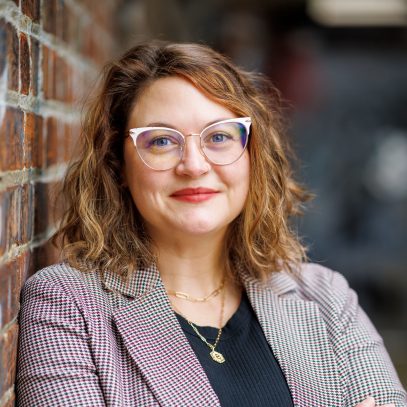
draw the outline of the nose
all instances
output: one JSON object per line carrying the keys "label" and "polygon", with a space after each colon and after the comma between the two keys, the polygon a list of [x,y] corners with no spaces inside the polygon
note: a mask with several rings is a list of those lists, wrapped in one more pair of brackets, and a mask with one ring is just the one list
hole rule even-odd
{"label": "nose", "polygon": [[182,157],[179,163],[176,168],[176,173],[179,175],[187,175],[191,177],[198,177],[206,173],[210,170],[211,166],[202,152],[200,146],[200,141],[199,134],[191,134],[185,137],[185,143]]}

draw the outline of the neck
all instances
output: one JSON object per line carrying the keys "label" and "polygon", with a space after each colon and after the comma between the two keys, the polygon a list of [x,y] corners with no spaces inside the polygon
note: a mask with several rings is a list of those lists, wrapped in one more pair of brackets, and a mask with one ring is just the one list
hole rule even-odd
{"label": "neck", "polygon": [[189,236],[177,239],[172,236],[164,236],[161,234],[159,238],[153,235],[153,239],[157,252],[157,265],[164,284],[167,290],[181,291],[196,296],[204,296],[218,287],[223,279],[225,270],[222,254],[224,235],[200,237]]}

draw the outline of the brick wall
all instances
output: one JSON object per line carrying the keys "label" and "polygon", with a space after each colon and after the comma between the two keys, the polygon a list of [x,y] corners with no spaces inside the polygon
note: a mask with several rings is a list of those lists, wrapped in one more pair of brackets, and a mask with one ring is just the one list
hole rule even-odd
{"label": "brick wall", "polygon": [[102,63],[112,56],[112,51],[116,48],[115,35],[112,24],[115,10],[121,3],[117,0],[0,0],[0,364],[0,406],[10,406],[14,404],[14,389],[16,346],[18,327],[16,320],[19,307],[19,294],[22,285],[29,275],[56,259],[57,254],[47,241],[54,231],[55,223],[52,217],[53,199],[51,194],[53,187],[62,178],[79,132],[80,112],[81,103],[89,91]]}

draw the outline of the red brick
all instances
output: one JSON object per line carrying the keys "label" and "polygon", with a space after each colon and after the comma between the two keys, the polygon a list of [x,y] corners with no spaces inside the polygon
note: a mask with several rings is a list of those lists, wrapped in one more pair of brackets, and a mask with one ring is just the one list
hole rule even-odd
{"label": "red brick", "polygon": [[57,127],[58,121],[53,117],[48,117],[45,122],[44,128],[46,136],[45,138],[46,142],[46,167],[58,163],[58,150],[59,149],[58,142],[58,136],[57,132],[58,126]]}
{"label": "red brick", "polygon": [[54,85],[55,81],[54,76],[55,55],[54,51],[51,50],[47,47],[43,45],[42,72],[43,70],[43,87],[44,97],[47,99],[53,99],[55,94],[55,89]]}
{"label": "red brick", "polygon": [[33,197],[33,184],[25,184],[7,188],[6,190],[0,193],[0,214],[1,218],[0,227],[0,255],[6,253],[13,245],[17,246],[27,243],[32,239],[33,231],[33,220],[34,216]]}
{"label": "red brick", "polygon": [[21,195],[22,190],[20,186],[11,187],[10,204],[8,218],[8,246],[10,247],[13,245],[19,245],[22,243],[21,234],[22,227],[21,216],[21,211],[22,201],[21,203],[22,193]]}
{"label": "red brick", "polygon": [[69,162],[72,157],[76,157],[79,155],[79,151],[81,147],[78,141],[79,136],[80,132],[80,123],[71,123],[65,125],[64,136],[64,142],[63,162]]}
{"label": "red brick", "polygon": [[32,37],[30,39],[31,46],[30,47],[30,55],[31,61],[30,65],[31,67],[30,93],[34,96],[38,96],[39,73],[39,41]]}
{"label": "red brick", "polygon": [[29,112],[25,112],[24,115],[24,167],[29,168],[33,167],[33,156],[32,151],[37,137],[36,118],[37,116],[33,113]]}
{"label": "red brick", "polygon": [[81,20],[79,16],[71,9],[68,15],[69,23],[67,28],[68,34],[67,32],[68,41],[70,45],[76,52],[80,52],[81,46],[83,39],[81,34],[82,30]]}
{"label": "red brick", "polygon": [[65,161],[67,162],[72,158],[78,157],[80,153],[81,145],[78,141],[81,130],[81,127],[79,123],[72,123],[68,126],[70,127],[68,135],[69,141],[65,145],[67,149],[65,157]]}
{"label": "red brick", "polygon": [[7,52],[8,74],[8,88],[12,90],[18,91],[19,83],[19,39],[16,31],[14,27],[9,23],[7,23]]}
{"label": "red brick", "polygon": [[64,126],[64,135],[63,146],[64,144],[63,159],[66,163],[70,160],[71,156],[71,152],[72,134],[71,135],[72,128],[71,124],[66,123]]}
{"label": "red brick", "polygon": [[30,183],[28,184],[24,184],[21,188],[21,205],[20,209],[21,213],[20,218],[21,236],[21,240],[20,244],[28,243],[32,240],[34,231],[33,228],[34,214],[34,185]]}
{"label": "red brick", "polygon": [[62,40],[66,43],[72,44],[71,37],[72,39],[73,28],[74,24],[77,19],[77,17],[74,13],[69,5],[70,4],[64,4],[64,18],[62,30]]}
{"label": "red brick", "polygon": [[0,327],[2,328],[17,317],[19,309],[19,301],[21,288],[28,275],[28,268],[30,261],[30,252],[28,251],[18,257],[4,264],[0,268],[0,297],[1,311],[0,316],[1,322]]}
{"label": "red brick", "polygon": [[57,10],[57,0],[48,0],[43,2],[42,13],[43,11],[42,17],[44,30],[50,33],[55,34],[56,34],[56,30]]}
{"label": "red brick", "polygon": [[43,119],[42,117],[30,112],[26,112],[24,122],[24,166],[28,168],[34,167],[37,168],[42,168],[44,162],[43,157]]}
{"label": "red brick", "polygon": [[16,207],[17,201],[18,187],[10,187],[1,193],[0,192],[1,206],[1,216],[2,220],[1,235],[1,250],[0,248],[2,254],[8,251],[11,246],[12,245],[17,243],[18,235],[17,237],[18,232],[17,229],[20,223],[19,218],[19,212]]}
{"label": "red brick", "polygon": [[7,251],[8,247],[8,224],[11,195],[12,191],[7,190],[0,193],[0,257]]}
{"label": "red brick", "polygon": [[49,65],[49,48],[43,44],[42,49],[42,73],[43,79],[42,88],[44,95],[45,98],[48,98],[49,91],[48,88]]}
{"label": "red brick", "polygon": [[67,92],[66,88],[67,86],[67,67],[64,59],[56,54],[55,59],[55,68],[54,72],[55,82],[55,99],[61,101],[65,101]]}
{"label": "red brick", "polygon": [[28,243],[32,238],[32,220],[34,216],[33,201],[33,190],[34,186],[31,184],[24,184],[9,188],[10,193],[11,191],[9,206],[9,211],[7,219],[8,227],[8,247],[15,245],[20,245]]}
{"label": "red brick", "polygon": [[34,195],[34,211],[34,234],[36,238],[43,238],[46,231],[50,227],[54,224],[54,215],[56,212],[56,196],[58,189],[56,183],[49,183],[39,182],[35,184]]}
{"label": "red brick", "polygon": [[63,31],[66,31],[66,8],[65,1],[63,0],[57,0],[56,3],[56,10],[55,8],[56,16],[56,33],[55,31],[56,36],[62,40],[63,40],[66,35]]}
{"label": "red brick", "polygon": [[11,388],[15,380],[16,366],[17,346],[18,326],[15,322],[6,332],[1,335],[0,340],[0,355],[1,359],[0,380],[0,397],[3,396],[6,391]]}
{"label": "red brick", "polygon": [[38,23],[40,19],[40,0],[21,0],[21,8],[23,13],[32,19],[32,21]]}
{"label": "red brick", "polygon": [[30,52],[28,40],[26,35],[20,32],[20,56],[19,54],[20,62],[20,92],[23,94],[28,95],[29,90],[30,86]]}
{"label": "red brick", "polygon": [[34,225],[34,236],[37,237],[44,234],[48,226],[48,221],[47,216],[48,218],[49,205],[48,201],[47,190],[48,184],[39,182],[35,184],[35,206]]}
{"label": "red brick", "polygon": [[73,87],[72,78],[72,67],[67,62],[66,67],[66,89],[65,102],[69,104],[73,104],[73,98],[72,85]]}
{"label": "red brick", "polygon": [[6,171],[7,170],[12,170],[21,169],[23,165],[23,142],[24,138],[23,127],[23,113],[20,109],[12,107],[7,107],[2,123],[0,123],[1,128],[0,129],[0,170]]}

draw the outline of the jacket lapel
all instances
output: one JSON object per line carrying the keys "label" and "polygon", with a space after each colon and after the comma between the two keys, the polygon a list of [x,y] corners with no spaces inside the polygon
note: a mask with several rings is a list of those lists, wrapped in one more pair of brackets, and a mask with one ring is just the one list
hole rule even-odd
{"label": "jacket lapel", "polygon": [[269,343],[284,373],[293,397],[295,406],[339,406],[343,405],[336,360],[330,345],[325,324],[315,303],[304,300],[294,295],[297,284],[293,278],[284,273],[274,273],[267,284],[263,284],[243,273],[243,280],[248,296]]}
{"label": "jacket lapel", "polygon": [[[182,330],[173,312],[157,269],[153,266],[146,269],[139,270],[126,282],[114,273],[104,275],[104,286],[129,298],[113,314],[114,321],[132,358],[136,363],[159,403],[165,405],[191,405],[220,406],[217,396],[212,388],[206,375]],[[296,294],[297,282],[285,273],[274,273],[268,282],[263,284],[248,275],[245,271],[241,271],[241,277],[251,303],[266,337],[281,367],[289,386],[295,406],[339,406],[343,405],[336,360],[330,345],[325,324],[315,303],[301,299]]]}
{"label": "jacket lapel", "polygon": [[157,269],[153,266],[147,269],[138,270],[126,285],[117,275],[111,274],[106,275],[104,283],[107,288],[121,293],[129,298],[122,307],[115,310],[113,317],[114,321],[132,358],[133,358],[157,400],[160,404],[168,406],[191,405],[220,406],[218,398],[211,386],[205,373],[181,328],[172,309]]}

